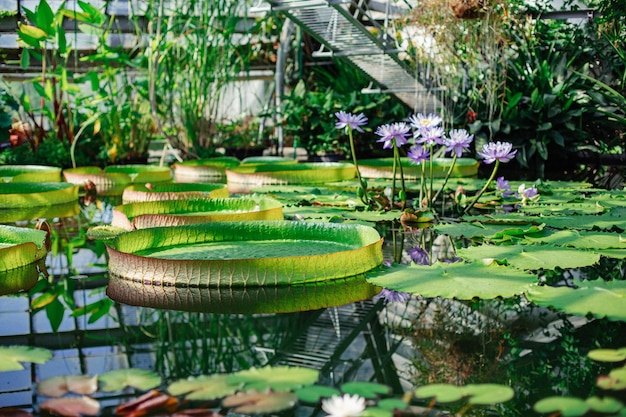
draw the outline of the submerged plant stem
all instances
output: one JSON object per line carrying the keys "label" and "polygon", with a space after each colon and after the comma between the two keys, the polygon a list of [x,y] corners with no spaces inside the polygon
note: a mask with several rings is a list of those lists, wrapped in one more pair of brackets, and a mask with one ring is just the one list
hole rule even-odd
{"label": "submerged plant stem", "polygon": [[494,168],[491,175],[487,181],[484,186],[480,191],[474,198],[471,203],[467,206],[463,212],[463,215],[467,214],[483,194],[489,186],[495,177],[498,169],[499,168],[500,160],[496,159],[495,163]]}

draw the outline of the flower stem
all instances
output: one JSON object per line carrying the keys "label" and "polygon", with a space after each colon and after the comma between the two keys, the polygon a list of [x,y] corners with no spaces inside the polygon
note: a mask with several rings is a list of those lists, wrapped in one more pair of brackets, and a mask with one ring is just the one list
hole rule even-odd
{"label": "flower stem", "polygon": [[428,208],[432,210],[432,204],[433,198],[432,200],[433,184],[433,162],[434,158],[433,153],[433,147],[434,146],[430,145],[429,150],[429,179],[430,183],[429,188],[427,191],[427,193],[426,197],[428,202]]}
{"label": "flower stem", "polygon": [[348,127],[347,129],[348,131],[350,148],[354,166],[355,166],[357,176],[361,187],[363,191],[363,195],[360,199],[367,205],[369,205],[369,200],[367,192],[367,186],[362,178],[358,165],[357,159],[355,151],[352,128]]}
{"label": "flower stem", "polygon": [[391,207],[389,208],[393,209],[393,204],[395,196],[396,182],[397,164],[397,160],[395,156],[397,152],[397,146],[394,140],[393,147],[394,151],[394,155],[392,169],[392,187],[390,199],[390,203]]}
{"label": "flower stem", "polygon": [[[394,146],[394,159],[396,160],[400,170],[401,184],[401,202],[402,204],[401,209],[404,210],[406,205],[406,190],[402,164],[401,162],[399,150],[397,146]],[[394,179],[395,177],[395,172],[394,174]]]}
{"label": "flower stem", "polygon": [[453,158],[453,159],[450,167],[446,174],[443,184],[441,187],[434,196],[432,200],[436,201],[439,195],[444,189],[451,175],[452,171],[453,170],[457,160],[457,156],[455,152]]}
{"label": "flower stem", "polygon": [[467,214],[486,190],[495,177],[500,163],[500,159],[496,159],[495,163],[494,168],[491,175],[484,186],[480,191],[474,198],[471,204],[467,206],[463,212],[463,215]]}

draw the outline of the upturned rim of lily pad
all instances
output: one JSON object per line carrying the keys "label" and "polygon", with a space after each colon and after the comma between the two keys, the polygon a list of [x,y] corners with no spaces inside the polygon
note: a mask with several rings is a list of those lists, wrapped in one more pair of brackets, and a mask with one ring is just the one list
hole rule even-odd
{"label": "upturned rim of lily pad", "polygon": [[[109,240],[105,241],[109,255],[109,272],[125,279],[165,286],[240,287],[266,285],[286,285],[318,282],[357,275],[377,267],[383,262],[382,245],[383,240],[374,228],[356,224],[346,224],[282,221],[255,221],[251,222],[221,222],[151,228],[121,233]],[[216,259],[208,257],[213,247],[226,245],[232,257]],[[309,255],[302,255],[301,250],[307,248],[319,249],[325,250]],[[173,249],[178,252],[176,257],[167,257],[162,254]],[[242,252],[242,248],[254,248],[254,255]],[[275,255],[277,248],[282,252],[280,256]],[[205,252],[194,252],[198,248]],[[264,257],[264,251],[270,254]]]}
{"label": "upturned rim of lily pad", "polygon": [[306,163],[286,164],[250,164],[226,169],[227,183],[255,185],[298,184],[315,184],[344,181],[354,179],[356,175],[356,170],[353,164],[345,162],[304,162]]}
{"label": "upturned rim of lily pad", "polygon": [[78,195],[79,187],[73,184],[54,182],[12,182],[8,183],[0,183],[0,209],[23,209],[69,203],[78,201]]}
{"label": "upturned rim of lily pad", "polygon": [[124,204],[155,201],[170,200],[186,200],[206,198],[228,198],[230,194],[226,184],[204,183],[156,183],[149,187],[144,184],[135,184],[126,186],[122,194],[122,200]]}
{"label": "upturned rim of lily pad", "polygon": [[40,165],[0,165],[0,182],[60,182],[62,178],[61,174],[62,170],[60,167]]}
{"label": "upturned rim of lily pad", "polygon": [[6,271],[13,270],[36,262],[46,256],[48,249],[46,242],[48,235],[47,231],[35,229],[5,225],[0,225],[0,271]]}
{"label": "upturned rim of lily pad", "polygon": [[102,194],[121,193],[126,186],[133,183],[138,184],[168,182],[172,180],[172,175],[169,168],[151,165],[132,164],[130,165],[112,165],[108,166],[103,169],[97,166],[85,166],[74,168],[70,168],[63,170],[63,176],[67,182],[75,184],[83,187],[85,183],[90,182],[94,184],[98,194]]}
{"label": "upturned rim of lily pad", "polygon": [[[392,178],[393,170],[393,158],[375,158],[359,160],[359,168],[362,176],[368,178]],[[473,158],[467,158],[457,158],[454,167],[450,176],[451,178],[474,177],[478,174],[479,161]],[[403,175],[406,180],[415,180],[421,178],[422,172],[422,166],[415,166],[408,157],[403,157],[401,160],[403,168]],[[444,178],[448,171],[452,162],[453,158],[433,158],[433,178]],[[429,162],[423,162],[426,164],[424,172],[427,178],[429,175]]]}

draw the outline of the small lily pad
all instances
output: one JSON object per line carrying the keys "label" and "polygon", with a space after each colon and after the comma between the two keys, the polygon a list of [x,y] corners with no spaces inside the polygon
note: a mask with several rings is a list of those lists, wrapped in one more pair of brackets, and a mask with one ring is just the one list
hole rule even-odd
{"label": "small lily pad", "polygon": [[188,400],[204,400],[206,401],[218,399],[234,393],[238,390],[238,385],[229,385],[227,382],[228,375],[224,374],[219,375],[213,375],[209,376],[205,375],[178,380],[169,385],[167,390],[171,395],[176,396],[187,394],[185,398]]}
{"label": "small lily pad", "polygon": [[348,382],[341,385],[341,391],[348,394],[357,395],[364,398],[369,399],[374,399],[381,395],[385,395],[389,394],[392,390],[388,386],[381,384],[369,382],[363,382],[357,381],[355,382]]}
{"label": "small lily pad", "polygon": [[387,410],[403,410],[407,408],[408,404],[404,401],[398,398],[386,398],[378,401],[377,406],[380,408]]}
{"label": "small lily pad", "polygon": [[246,392],[241,392],[224,398],[222,402],[222,406],[228,408],[233,408],[233,412],[245,414],[264,414],[273,413],[291,408],[296,404],[298,397],[293,392],[279,391],[271,391],[259,392],[253,390]]}
{"label": "small lily pad", "polygon": [[23,346],[10,346],[6,347],[0,346],[0,372],[13,371],[25,369],[20,362],[30,362],[40,364],[44,363],[51,359],[52,353],[50,350],[42,348]]}
{"label": "small lily pad", "polygon": [[534,406],[534,410],[539,413],[546,414],[560,412],[560,415],[564,417],[575,417],[584,415],[589,411],[590,407],[584,400],[573,397],[554,397],[545,398],[537,402]]}
{"label": "small lily pad", "polygon": [[609,390],[620,391],[626,389],[626,368],[619,368],[611,371],[608,375],[604,375],[599,377],[596,383],[597,386],[605,390]]}
{"label": "small lily pad", "polygon": [[301,401],[314,404],[318,403],[323,398],[329,398],[335,395],[339,395],[341,394],[339,390],[334,388],[325,386],[317,385],[309,385],[296,390],[295,393]]}
{"label": "small lily pad", "polygon": [[512,388],[508,386],[497,384],[487,384],[469,384],[463,387],[464,394],[469,397],[468,401],[470,404],[485,405],[490,405],[507,402],[514,396],[514,392]]}
{"label": "small lily pad", "polygon": [[252,368],[229,375],[227,382],[228,384],[243,385],[243,390],[255,390],[260,391],[268,389],[272,389],[278,391],[287,390],[291,390],[315,383],[319,376],[319,372],[312,369],[297,367],[280,366],[276,367]]}
{"label": "small lily pad", "polygon": [[440,403],[448,403],[457,401],[464,397],[464,393],[461,387],[448,384],[430,384],[417,388],[415,391],[415,397],[423,399],[433,398]]}
{"label": "small lily pad", "polygon": [[590,407],[594,411],[600,413],[612,414],[616,413],[624,408],[624,406],[622,402],[616,399],[609,397],[602,398],[594,396],[587,399],[586,402]]}
{"label": "small lily pad", "polygon": [[621,348],[619,349],[595,349],[588,352],[588,357],[593,360],[603,362],[619,362],[626,361],[626,348]]}
{"label": "small lily pad", "polygon": [[99,381],[103,383],[102,391],[108,392],[119,391],[129,386],[132,387],[143,390],[148,390],[158,386],[161,382],[161,377],[151,371],[141,369],[132,368],[128,369],[120,369],[107,372],[99,376]]}
{"label": "small lily pad", "polygon": [[69,392],[85,395],[90,395],[96,392],[98,388],[98,380],[97,376],[77,375],[63,375],[46,379],[38,383],[36,388],[38,393],[51,397],[60,397]]}

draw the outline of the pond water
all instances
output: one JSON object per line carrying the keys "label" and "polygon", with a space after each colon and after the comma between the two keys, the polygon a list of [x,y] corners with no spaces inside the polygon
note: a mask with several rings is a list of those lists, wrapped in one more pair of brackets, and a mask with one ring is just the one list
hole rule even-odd
{"label": "pond water", "polygon": [[[0,296],[0,346],[16,345],[42,347],[53,351],[52,359],[43,364],[25,363],[25,369],[0,373],[0,406],[20,408],[38,413],[37,405],[47,398],[36,391],[36,383],[59,375],[98,375],[116,369],[138,368],[154,371],[168,381],[200,375],[229,372],[270,365],[298,366],[320,370],[320,385],[337,386],[349,381],[374,381],[388,386],[397,397],[421,385],[444,383],[459,385],[474,383],[499,383],[515,388],[515,397],[503,405],[473,408],[468,414],[493,415],[533,415],[532,404],[550,395],[570,395],[586,398],[597,392],[596,378],[612,366],[588,360],[586,354],[590,349],[626,347],[626,327],[623,322],[584,316],[573,316],[532,305],[521,296],[483,301],[476,299],[467,301],[413,296],[406,302],[393,302],[376,295],[379,289],[358,277],[313,286],[244,290],[171,287],[131,281],[108,275],[104,243],[87,239],[85,232],[91,226],[110,223],[117,196],[86,203],[82,199],[75,215],[51,218],[53,248],[44,262],[48,274],[38,273],[33,288]],[[450,238],[439,238],[431,229],[407,228],[392,222],[379,222],[378,229],[385,238],[384,253],[386,261],[410,263],[414,249],[427,241],[440,258],[454,255]],[[606,259],[592,268],[548,272],[545,280],[570,282],[575,274],[599,276],[625,269],[622,261]],[[133,389],[108,393],[99,391],[95,397],[104,407],[103,414],[112,414],[115,406],[138,395]],[[413,399],[413,415],[427,415],[430,401]],[[317,415],[321,410],[314,406],[299,406],[296,415]],[[433,408],[456,412],[464,407],[454,403]],[[32,220],[11,221],[5,224],[32,226]]]}

